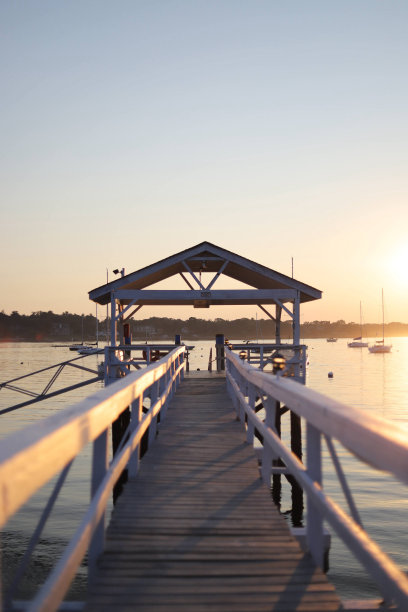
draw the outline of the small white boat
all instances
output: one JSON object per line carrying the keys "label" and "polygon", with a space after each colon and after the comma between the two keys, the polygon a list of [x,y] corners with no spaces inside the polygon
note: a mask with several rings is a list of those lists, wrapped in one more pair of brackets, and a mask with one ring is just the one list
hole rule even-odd
{"label": "small white boat", "polygon": [[384,331],[384,302],[383,289],[382,292],[382,322],[383,336],[382,340],[380,340],[376,341],[374,345],[369,346],[369,351],[372,353],[390,353],[392,348],[392,344],[385,344]]}
{"label": "small white boat", "polygon": [[352,341],[348,343],[348,347],[354,348],[356,347],[361,348],[368,347],[368,342],[364,342],[361,337],[357,337],[359,338],[354,338],[353,341]]}
{"label": "small white boat", "polygon": [[386,345],[383,340],[379,340],[381,341],[376,341],[376,343],[368,348],[371,353],[390,353],[392,348],[392,345]]}
{"label": "small white boat", "polygon": [[85,346],[86,345],[83,346],[77,350],[78,353],[82,355],[87,355],[100,352],[102,350],[97,347],[93,346]]}
{"label": "small white boat", "polygon": [[350,342],[346,345],[351,348],[363,348],[368,347],[368,342],[364,342],[363,340],[363,336],[362,315],[362,311],[361,300],[360,302],[360,336],[353,339],[354,340]]}
{"label": "small white boat", "polygon": [[326,341],[329,342],[337,342],[337,338],[327,338]]}

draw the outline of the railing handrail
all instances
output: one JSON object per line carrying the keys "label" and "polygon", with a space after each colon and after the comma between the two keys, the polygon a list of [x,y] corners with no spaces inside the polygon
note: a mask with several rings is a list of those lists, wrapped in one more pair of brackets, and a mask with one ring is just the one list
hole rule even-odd
{"label": "railing handrail", "polygon": [[[307,509],[306,542],[315,562],[323,568],[323,521],[327,520],[339,536],[374,579],[388,603],[396,601],[400,610],[406,610],[408,603],[408,577],[370,537],[363,528],[352,502],[350,509],[351,517],[325,492],[322,480],[322,461],[321,438],[326,437],[330,454],[335,453],[331,438],[337,439],[358,458],[364,460],[375,468],[391,472],[403,482],[407,482],[408,434],[392,423],[336,401],[290,380],[265,374],[242,362],[237,356],[227,352],[227,384],[235,407],[242,422],[247,424],[247,441],[253,444],[255,428],[263,438],[262,465],[262,478],[270,487],[273,459],[282,459],[285,467],[307,494]],[[276,428],[275,419],[281,404],[306,421],[307,460],[306,466],[284,442]],[[261,396],[266,415],[264,422],[254,410],[257,396]],[[344,473],[335,469],[346,497],[351,493],[343,487]],[[332,455],[333,462],[338,464],[338,457]]]}
{"label": "railing handrail", "polygon": [[237,370],[259,389],[284,403],[299,416],[304,418],[325,434],[338,440],[350,451],[364,461],[377,469],[387,471],[393,474],[403,482],[408,483],[408,432],[402,429],[392,422],[363,410],[343,403],[302,385],[287,378],[271,375],[258,370],[247,364],[229,351],[226,351],[226,357],[233,362]]}
{"label": "railing handrail", "polygon": [[157,362],[142,370],[133,372],[76,404],[54,415],[14,433],[0,442],[0,486],[1,490],[0,511],[0,527],[4,524],[31,496],[55,475],[61,471],[89,442],[95,441],[128,406],[147,389],[164,375],[172,363],[185,351],[185,347],[181,346]]}

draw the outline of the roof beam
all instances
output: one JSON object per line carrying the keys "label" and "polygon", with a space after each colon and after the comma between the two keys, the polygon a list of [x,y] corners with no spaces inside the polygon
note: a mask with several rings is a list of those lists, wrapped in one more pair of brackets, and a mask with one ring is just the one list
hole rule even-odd
{"label": "roof beam", "polygon": [[197,283],[199,287],[203,290],[205,289],[201,282],[200,281],[193,272],[186,262],[186,261],[183,260],[183,264],[186,269],[194,279]]}
{"label": "roof beam", "polygon": [[[275,301],[277,305],[281,308],[292,318],[293,318],[293,312],[292,312],[285,306],[284,305],[279,299],[276,299]],[[296,293],[298,292],[293,292]]]}
{"label": "roof beam", "polygon": [[189,281],[184,275],[182,272],[179,273],[180,275],[192,291],[193,289],[194,291],[194,288]]}
{"label": "roof beam", "polygon": [[264,289],[212,290],[153,290],[145,289],[143,290],[119,290],[114,292],[115,298],[120,300],[124,303],[129,302],[141,304],[160,305],[174,305],[193,304],[198,301],[208,301],[208,305],[240,305],[279,304],[291,315],[290,311],[283,306],[282,301],[292,301],[296,298],[297,290],[285,289]]}
{"label": "roof beam", "polygon": [[219,277],[222,274],[229,262],[228,260],[225,260],[219,271],[216,274],[206,289],[208,290],[212,289],[211,288]]}
{"label": "roof beam", "polygon": [[261,304],[257,304],[260,309],[273,321],[276,323],[276,318],[271,315],[267,310],[267,309],[262,306]]}
{"label": "roof beam", "polygon": [[140,304],[124,319],[127,320],[133,317],[143,306],[144,305]]}

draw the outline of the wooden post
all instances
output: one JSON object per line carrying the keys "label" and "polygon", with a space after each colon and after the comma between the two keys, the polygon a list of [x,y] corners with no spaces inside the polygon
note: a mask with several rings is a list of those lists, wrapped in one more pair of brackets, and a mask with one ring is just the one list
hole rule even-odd
{"label": "wooden post", "polygon": [[[277,434],[281,439],[281,415],[280,402],[275,400],[275,429]],[[280,499],[281,485],[281,474],[273,474],[272,479],[272,496],[277,498],[277,491],[279,491],[279,497]],[[273,465],[279,467],[283,465],[282,459],[277,459],[273,460]]]}
{"label": "wooden post", "polygon": [[119,327],[118,325],[119,344],[122,345],[124,344],[124,324],[122,310],[123,312],[123,306],[121,302],[119,302],[118,305]]}
{"label": "wooden post", "polygon": [[116,344],[117,325],[116,324],[116,302],[114,292],[111,292],[111,346],[115,346]]}
{"label": "wooden post", "polygon": [[[123,324],[124,344],[127,345],[131,345],[131,334],[130,323],[125,323]],[[126,349],[125,353],[125,357],[126,359],[130,359],[131,355],[131,351]]]}
{"label": "wooden post", "polygon": [[[300,417],[291,411],[290,414],[291,440],[291,451],[302,461],[302,445],[301,422]],[[292,517],[298,522],[302,522],[303,506],[303,492],[295,480],[291,478],[292,494]],[[293,304],[293,344],[299,347],[300,341],[300,295],[298,291]],[[295,379],[299,381],[300,369],[300,363],[295,364]],[[296,349],[298,356],[299,351]]]}
{"label": "wooden post", "polygon": [[[324,544],[323,519],[319,509],[315,507],[308,496],[307,503],[307,529],[306,536],[308,549],[311,553],[316,564],[323,569],[325,564],[324,553]],[[306,427],[307,447],[307,471],[314,482],[321,485],[322,479],[321,446],[321,432],[308,422]]]}
{"label": "wooden post", "polygon": [[275,340],[277,345],[281,345],[281,318],[282,308],[278,305],[276,305],[276,315],[275,336]]}
{"label": "wooden post", "polygon": [[225,339],[224,334],[216,334],[216,357],[217,371],[219,372],[225,370],[225,347],[224,349]]}
{"label": "wooden post", "polygon": [[[256,397],[255,393],[256,391],[254,385],[250,384],[248,391],[248,404],[250,409],[254,412],[255,407]],[[254,426],[251,420],[247,418],[247,427],[246,440],[248,444],[253,444],[254,436]]]}
{"label": "wooden post", "polygon": [[[130,422],[130,411],[128,407],[122,413],[112,424],[112,445],[113,455],[115,455],[124,434]],[[111,346],[116,346],[117,338],[116,304],[115,295],[113,291],[111,293]],[[122,490],[124,484],[127,480],[127,470],[124,470],[122,473],[113,489],[113,502],[115,503]],[[121,326],[120,325],[123,342],[123,330]],[[121,305],[119,305],[119,310],[121,310]]]}
{"label": "wooden post", "polygon": [[[141,395],[132,403],[131,410],[131,433],[135,430],[141,421],[143,414],[142,410],[143,400],[143,395]],[[129,461],[128,468],[128,475],[129,479],[135,478],[137,474],[139,469],[140,459],[140,443],[137,449],[133,453]]]}
{"label": "wooden post", "polygon": [[[95,439],[93,446],[92,467],[91,484],[91,501],[107,472],[108,468],[108,431],[106,430]],[[94,533],[89,548],[89,581],[91,582],[95,574],[98,559],[104,549],[105,535],[105,512],[99,521]]]}
{"label": "wooden post", "polygon": [[300,294],[297,290],[297,294],[293,304],[293,345],[300,345]]}
{"label": "wooden post", "polygon": [[[113,456],[115,456],[124,435],[130,423],[130,409],[126,408],[116,420],[112,424],[112,446]],[[128,479],[128,470],[124,469],[113,489],[113,502],[115,503],[122,491],[124,485]]]}
{"label": "wooden post", "polygon": [[[155,439],[157,431],[157,417],[154,417],[152,420],[148,430],[149,434],[148,439],[148,444],[150,448]],[[150,409],[156,403],[159,395],[159,380],[152,385],[150,392]]]}
{"label": "wooden post", "polygon": [[260,348],[260,369],[263,370],[264,366],[264,349],[262,345]]}
{"label": "wooden post", "polygon": [[[262,465],[261,470],[262,478],[265,484],[269,487],[271,487],[271,468],[273,457],[273,453],[270,447],[264,444],[263,448],[262,457]],[[264,401],[265,407],[265,424],[267,427],[274,428],[275,418],[276,402],[268,396]]]}
{"label": "wooden post", "polygon": [[[292,505],[292,522],[294,527],[299,527],[303,525],[303,491],[295,479],[293,477],[288,479],[291,485]],[[302,445],[301,422],[300,417],[290,410],[291,447],[292,452],[302,461]]]}

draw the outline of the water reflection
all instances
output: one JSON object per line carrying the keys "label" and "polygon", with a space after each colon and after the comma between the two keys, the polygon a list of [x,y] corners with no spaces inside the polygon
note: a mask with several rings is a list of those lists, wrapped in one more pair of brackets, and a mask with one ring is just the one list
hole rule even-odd
{"label": "water reflection", "polygon": [[[349,349],[345,339],[332,344],[323,340],[304,340],[308,347],[307,385],[338,400],[355,406],[397,422],[404,428],[408,428],[408,378],[405,374],[408,366],[408,338],[394,338],[392,354],[370,354],[367,349]],[[386,475],[375,472],[355,459],[341,445],[335,445],[363,520],[366,529],[386,552],[407,570],[408,538],[406,532],[407,491],[405,486]],[[91,449],[87,448],[74,465],[72,475],[63,492],[52,520],[43,535],[19,594],[21,598],[30,597],[33,588],[42,582],[72,534],[89,500],[89,476]],[[68,359],[71,355],[65,349],[55,349],[46,344],[14,343],[0,346],[0,377],[1,381]],[[51,483],[41,491],[9,522],[3,534],[3,568],[10,576],[23,552],[37,520]],[[329,577],[334,581],[342,597],[361,597],[376,595],[375,587],[341,542],[332,534]],[[1,437],[5,436],[72,404],[101,388],[101,382],[1,417]],[[273,475],[271,491],[272,499],[293,525],[300,526],[304,524],[305,507],[301,490],[279,475]],[[337,503],[345,507],[345,503],[329,460],[327,450],[323,447],[324,487]],[[190,370],[207,370],[210,347],[214,346],[214,341],[191,341],[196,347],[190,354]],[[70,593],[71,598],[82,599],[86,584],[86,562],[84,562]],[[18,402],[22,396],[3,389],[0,393],[0,407],[5,407]],[[60,385],[75,383],[88,374],[69,368],[64,375]],[[290,419],[285,415],[282,419],[282,435],[290,445]],[[99,356],[88,356],[85,361],[94,369],[100,360]],[[48,373],[47,378],[38,382],[38,389],[42,390],[49,379]],[[333,371],[333,379],[328,378],[328,371]]]}

